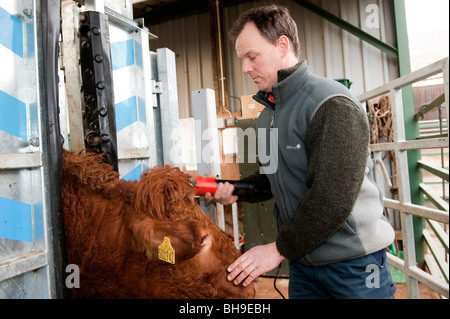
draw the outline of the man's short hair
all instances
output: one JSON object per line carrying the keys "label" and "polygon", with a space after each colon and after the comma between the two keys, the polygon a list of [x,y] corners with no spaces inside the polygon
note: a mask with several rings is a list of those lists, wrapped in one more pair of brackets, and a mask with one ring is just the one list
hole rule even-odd
{"label": "man's short hair", "polygon": [[253,8],[240,15],[229,32],[230,39],[234,42],[242,31],[244,27],[248,22],[253,22],[263,37],[264,37],[270,42],[274,44],[283,35],[287,37],[291,43],[297,58],[300,54],[300,45],[298,37],[298,30],[295,22],[289,13],[288,9],[285,7],[274,5],[269,5],[256,8]]}

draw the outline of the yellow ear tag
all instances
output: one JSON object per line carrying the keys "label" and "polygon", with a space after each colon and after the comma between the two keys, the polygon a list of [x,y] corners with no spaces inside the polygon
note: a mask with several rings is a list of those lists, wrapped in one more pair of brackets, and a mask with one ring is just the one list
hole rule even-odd
{"label": "yellow ear tag", "polygon": [[169,238],[165,236],[163,242],[158,247],[158,258],[163,261],[170,263],[175,264],[175,252],[172,246],[171,245]]}

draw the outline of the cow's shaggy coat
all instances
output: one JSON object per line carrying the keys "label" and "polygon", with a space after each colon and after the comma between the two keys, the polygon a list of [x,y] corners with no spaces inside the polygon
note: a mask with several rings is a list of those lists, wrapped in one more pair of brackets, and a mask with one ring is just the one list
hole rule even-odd
{"label": "cow's shaggy coat", "polygon": [[[195,191],[186,175],[177,168],[161,167],[146,171],[139,182],[126,181],[119,179],[119,174],[113,170],[111,166],[103,162],[101,155],[91,154],[82,155],[63,150],[62,204],[67,246],[68,264],[78,264],[80,272],[80,288],[71,288],[72,297],[81,298],[253,298],[255,291],[253,285],[249,287],[235,286],[226,280],[226,267],[234,261],[239,255],[226,234],[222,231],[207,218],[195,200]],[[167,236],[175,252],[175,265],[158,259],[158,247],[163,241]]]}

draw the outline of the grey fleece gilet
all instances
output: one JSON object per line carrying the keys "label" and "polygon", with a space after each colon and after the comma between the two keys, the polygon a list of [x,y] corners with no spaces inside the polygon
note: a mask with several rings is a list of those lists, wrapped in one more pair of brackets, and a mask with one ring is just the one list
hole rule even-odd
{"label": "grey fleece gilet", "polygon": [[[344,86],[336,81],[312,75],[309,71],[305,60],[293,73],[273,86],[272,91],[275,101],[275,109],[258,94],[253,98],[266,106],[258,118],[257,127],[266,129],[265,150],[260,141],[258,149],[259,158],[270,150],[270,162],[261,164],[267,169],[267,174],[275,200],[274,214],[278,221],[279,235],[277,239],[277,247],[281,254],[290,260],[298,261],[303,264],[316,266],[363,256],[387,247],[394,240],[394,231],[383,214],[383,208],[379,190],[373,180],[372,173],[373,165],[365,136],[354,155],[359,157],[358,176],[350,181],[348,176],[342,176],[342,186],[352,182],[356,188],[354,198],[342,198],[342,202],[351,206],[340,205],[339,199],[332,203],[327,203],[328,196],[335,199],[339,196],[339,188],[327,189],[323,180],[327,169],[338,170],[340,165],[346,163],[333,163],[331,167],[314,172],[315,162],[309,163],[310,159],[318,162],[325,160],[320,158],[318,149],[322,147],[339,148],[338,141],[332,141],[337,145],[327,145],[327,141],[316,141],[314,129],[308,130],[310,124],[319,112],[314,128],[327,129],[319,123],[341,105],[343,112],[362,112],[365,122],[359,121],[345,123],[341,125],[368,125],[364,110],[360,104]],[[329,233],[324,240],[319,232]],[[274,128],[277,134],[270,134],[270,128]],[[317,187],[321,174],[322,185]],[[308,229],[314,229],[316,233],[308,233]],[[327,223],[333,227],[337,229],[328,229]],[[343,220],[333,220],[343,216]],[[348,145],[352,145],[350,141],[346,141]],[[264,138],[259,135],[258,139]]]}

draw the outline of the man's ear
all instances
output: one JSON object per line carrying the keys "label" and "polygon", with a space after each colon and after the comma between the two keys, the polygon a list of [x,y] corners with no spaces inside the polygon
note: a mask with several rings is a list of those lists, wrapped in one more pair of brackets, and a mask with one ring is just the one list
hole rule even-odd
{"label": "man's ear", "polygon": [[283,35],[281,36],[280,36],[276,43],[276,45],[279,51],[282,58],[284,58],[287,54],[291,44],[287,36]]}

